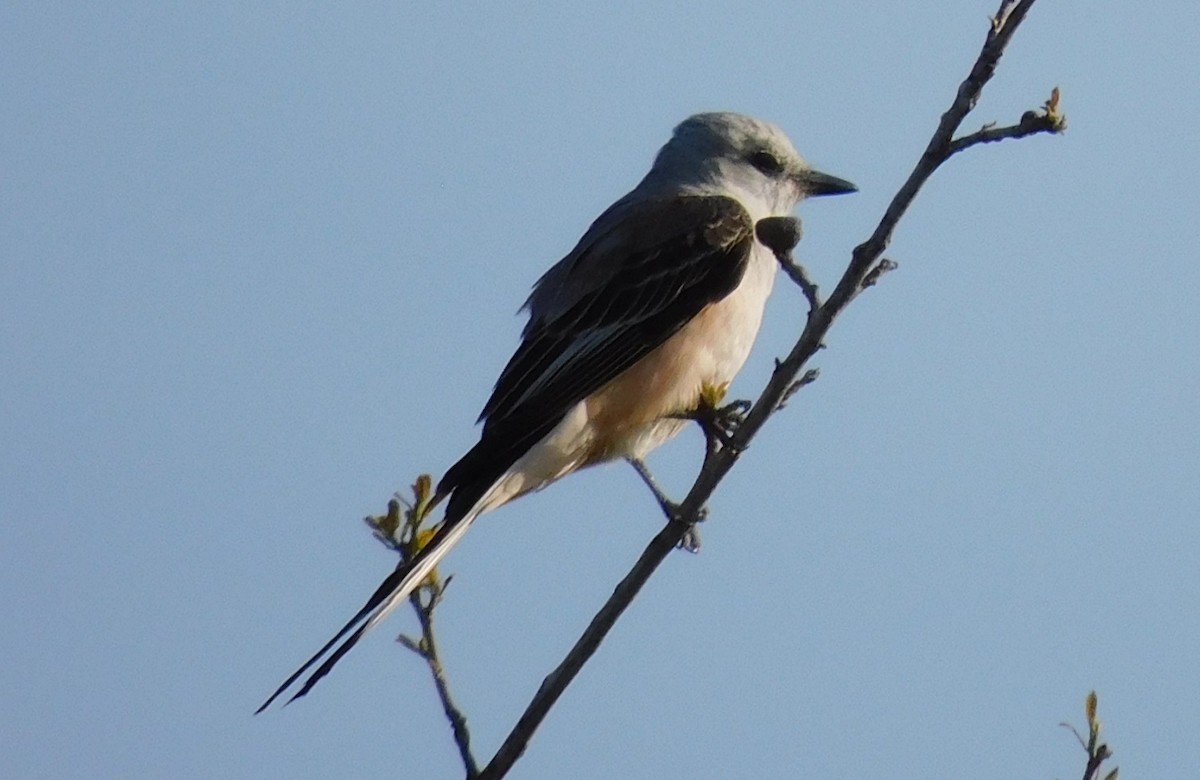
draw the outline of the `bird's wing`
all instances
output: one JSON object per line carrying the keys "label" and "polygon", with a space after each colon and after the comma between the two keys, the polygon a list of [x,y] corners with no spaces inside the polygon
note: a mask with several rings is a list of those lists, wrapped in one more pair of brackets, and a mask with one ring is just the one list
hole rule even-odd
{"label": "bird's wing", "polygon": [[738,286],[747,266],[755,235],[751,215],[734,199],[722,196],[680,196],[640,202],[623,210],[607,229],[599,220],[572,253],[541,281],[530,301],[530,322],[519,347],[504,369],[480,418],[485,421],[481,442],[448,471],[438,488],[443,495],[465,482],[491,482],[560,421],[565,413],[671,337],[708,305],[725,297]]}

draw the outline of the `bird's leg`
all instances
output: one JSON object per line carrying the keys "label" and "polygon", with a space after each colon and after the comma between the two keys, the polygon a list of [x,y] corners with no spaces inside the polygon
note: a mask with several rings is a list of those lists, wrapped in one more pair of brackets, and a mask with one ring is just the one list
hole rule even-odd
{"label": "bird's leg", "polygon": [[[681,510],[681,505],[669,499],[652,474],[643,460],[633,457],[626,457],[627,461],[634,469],[652,493],[666,516],[669,520],[684,522]],[[694,523],[689,523],[688,528],[678,546],[692,553],[698,553],[701,546],[701,541],[698,529]],[[698,513],[697,522],[702,522],[707,516],[707,507],[702,507]]]}

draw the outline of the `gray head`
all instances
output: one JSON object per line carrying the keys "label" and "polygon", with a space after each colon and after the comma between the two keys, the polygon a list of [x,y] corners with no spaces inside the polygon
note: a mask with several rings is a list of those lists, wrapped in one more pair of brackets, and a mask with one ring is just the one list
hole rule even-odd
{"label": "gray head", "polygon": [[676,127],[671,138],[658,154],[647,180],[662,185],[672,183],[686,190],[709,191],[734,191],[744,199],[760,202],[770,213],[785,213],[804,197],[854,192],[857,188],[850,182],[813,170],[799,154],[785,134],[774,124],[731,112],[694,114]]}

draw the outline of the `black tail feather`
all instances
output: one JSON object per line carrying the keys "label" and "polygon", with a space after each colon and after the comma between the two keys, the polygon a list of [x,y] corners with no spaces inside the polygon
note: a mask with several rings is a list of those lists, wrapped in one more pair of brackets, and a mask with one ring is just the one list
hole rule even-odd
{"label": "black tail feather", "polygon": [[[341,630],[280,685],[262,705],[256,710],[255,715],[262,712],[340,640],[360,623],[393,592],[409,569],[408,565],[401,565],[388,575],[359,611],[343,626]],[[293,698],[297,698],[309,689],[316,679],[310,678],[304,687],[304,691]],[[335,655],[339,659],[349,648],[343,645]],[[323,672],[319,675],[314,675],[317,679],[327,673],[329,669],[322,665]],[[362,632],[356,632],[355,641]]]}
{"label": "black tail feather", "polygon": [[449,496],[442,522],[433,536],[409,562],[399,565],[379,586],[363,606],[341,629],[298,669],[283,682],[255,712],[260,714],[339,642],[345,639],[306,680],[298,692],[289,699],[287,704],[306,695],[317,682],[327,675],[341,658],[350,651],[366,632],[370,623],[366,622],[372,613],[399,589],[406,576],[440,545],[452,529],[466,518],[476,503],[492,486],[503,472],[533,444],[534,439],[506,452],[501,459],[480,457],[489,453],[478,446],[451,469],[437,486],[435,503]]}
{"label": "black tail feather", "polygon": [[305,681],[301,689],[288,700],[288,704],[306,695],[318,681],[328,674],[341,658],[355,646],[367,630],[369,623],[364,623],[346,639]]}

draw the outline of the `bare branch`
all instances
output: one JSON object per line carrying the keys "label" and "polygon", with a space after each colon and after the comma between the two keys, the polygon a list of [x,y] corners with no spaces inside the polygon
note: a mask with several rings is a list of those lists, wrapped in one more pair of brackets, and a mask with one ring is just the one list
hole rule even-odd
{"label": "bare branch", "polygon": [[793,395],[805,386],[815,381],[819,378],[819,369],[807,369],[804,374],[798,379],[792,382],[788,387],[776,408],[776,412],[784,408]]}
{"label": "bare branch", "polygon": [[867,272],[862,281],[860,288],[864,290],[875,285],[881,276],[898,268],[898,264],[886,258],[882,258]]}
{"label": "bare branch", "polygon": [[814,311],[821,306],[818,286],[812,280],[804,266],[790,259],[785,258],[779,260],[780,267],[793,282],[799,286],[810,306],[810,311]]}
{"label": "bare branch", "polygon": [[[415,648],[409,638],[402,636],[396,640],[415,652],[425,660],[434,682],[445,715],[451,726],[454,739],[469,780],[478,777],[479,769],[470,747],[470,736],[465,716],[454,702],[440,657],[433,622],[434,611],[449,583],[449,579],[424,588],[419,588],[410,595],[409,600],[418,617],[423,633]],[[428,591],[426,600],[422,600],[422,591]]]}
{"label": "bare branch", "polygon": [[[839,313],[863,290],[896,265],[881,257],[897,224],[932,173],[956,151],[997,138],[975,134],[978,138],[955,149],[951,140],[965,117],[975,105],[985,84],[990,80],[1007,45],[1035,0],[1005,0],[992,21],[985,43],[967,79],[959,87],[955,99],[944,115],[916,166],[893,199],[872,235],[852,251],[851,261],[830,298],[822,303],[810,278],[790,257],[793,245],[785,232],[762,242],[773,249],[783,269],[803,289],[811,307],[805,327],[786,358],[778,362],[770,380],[726,446],[714,446],[711,438],[699,475],[683,502],[672,507],[667,524],[654,538],[561,663],[545,680],[495,756],[478,776],[492,780],[503,777],[523,752],[542,720],[669,552],[677,546],[701,515],[705,503],[763,424],[812,374],[796,379],[806,362],[822,347],[823,340]],[[1056,97],[1054,106],[1047,105],[1047,114],[1057,111]],[[799,221],[795,221],[795,238],[799,237]],[[787,226],[773,225],[770,230]]]}
{"label": "bare branch", "polygon": [[[435,570],[424,583],[410,594],[409,599],[421,627],[421,636],[417,640],[403,634],[397,637],[397,642],[424,660],[429,669],[469,780],[479,776],[478,766],[470,747],[470,736],[465,715],[454,702],[440,657],[434,626],[434,612],[452,578],[442,579]],[[433,507],[431,496],[431,478],[425,474],[419,476],[412,487],[414,498],[410,503],[398,495],[389,501],[387,515],[366,517],[365,521],[379,541],[398,554],[405,563],[411,561],[435,532],[435,527],[427,528],[423,525]]]}
{"label": "bare branch", "polygon": [[978,131],[955,139],[950,145],[949,154],[953,155],[977,144],[990,143],[1007,139],[1017,139],[1040,133],[1049,133],[1056,134],[1064,132],[1066,128],[1066,117],[1059,112],[1060,90],[1056,87],[1052,90],[1051,97],[1043,104],[1042,113],[1030,110],[1023,114],[1018,124],[1005,127],[996,127],[994,123],[989,123]]}
{"label": "bare branch", "polygon": [[799,218],[788,216],[775,216],[762,219],[755,226],[756,235],[760,242],[773,251],[782,269],[794,283],[800,287],[810,306],[810,313],[821,305],[818,288],[811,278],[806,269],[792,258],[791,253],[797,245],[802,235],[802,226]]}

